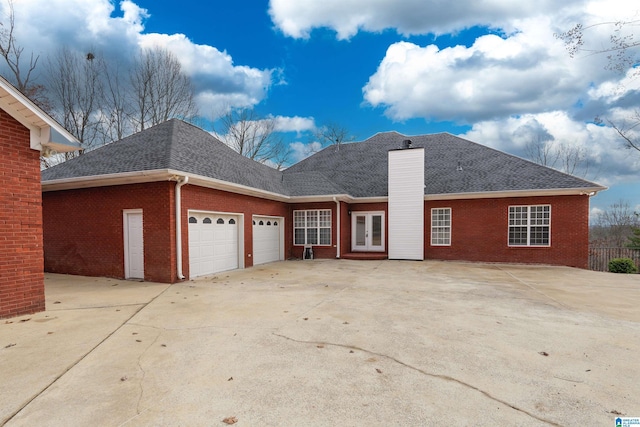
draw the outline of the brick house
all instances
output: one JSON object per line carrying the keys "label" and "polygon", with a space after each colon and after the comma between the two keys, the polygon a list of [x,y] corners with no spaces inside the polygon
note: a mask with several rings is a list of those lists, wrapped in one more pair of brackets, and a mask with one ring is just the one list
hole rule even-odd
{"label": "brick house", "polygon": [[380,133],[362,142],[331,146],[281,172],[241,156],[219,141],[195,126],[174,119],[44,171],[43,186],[45,270],[52,272],[140,279],[170,283],[217,272],[313,254],[314,258],[433,259],[554,264],[586,268],[588,259],[588,227],[589,197],[604,187],[448,134],[405,136],[394,132]]}
{"label": "brick house", "polygon": [[43,257],[42,208],[42,196],[40,178],[40,155],[44,153],[71,151],[79,148],[78,141],[38,107],[0,76],[0,318],[33,313],[45,309]]}

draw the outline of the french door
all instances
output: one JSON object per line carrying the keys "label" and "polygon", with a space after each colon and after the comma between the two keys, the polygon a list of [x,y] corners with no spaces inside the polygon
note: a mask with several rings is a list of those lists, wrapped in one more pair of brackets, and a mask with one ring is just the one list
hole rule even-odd
{"label": "french door", "polygon": [[385,231],[384,212],[352,212],[352,251],[378,251],[383,252],[385,249]]}

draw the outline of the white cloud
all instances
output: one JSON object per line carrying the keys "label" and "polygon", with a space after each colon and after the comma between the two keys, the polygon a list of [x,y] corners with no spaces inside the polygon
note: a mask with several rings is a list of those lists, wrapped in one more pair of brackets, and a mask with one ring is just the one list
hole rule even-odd
{"label": "white cloud", "polygon": [[316,128],[314,118],[310,117],[301,117],[297,116],[291,117],[279,116],[275,117],[276,122],[275,126],[275,130],[279,132],[295,132],[299,134],[306,131],[314,131]]}
{"label": "white cloud", "polygon": [[[595,57],[579,62],[568,57],[563,44],[553,36],[553,28],[547,18],[537,18],[516,22],[519,32],[503,37],[491,34],[478,37],[470,47],[458,46],[440,49],[435,45],[421,46],[407,42],[396,42],[389,47],[377,70],[369,79],[363,90],[365,102],[375,107],[383,107],[387,116],[398,121],[419,117],[443,121],[453,121],[466,123],[524,113],[536,113],[558,109],[568,109],[574,104],[594,77],[604,74],[602,58]],[[583,70],[585,64],[595,71],[587,74]]]}
{"label": "white cloud", "polygon": [[144,33],[144,21],[151,13],[131,0],[125,0],[118,3],[107,0],[22,0],[14,3],[16,19],[16,35],[20,44],[28,51],[41,55],[41,63],[45,62],[47,54],[54,53],[63,46],[82,52],[95,51],[111,61],[125,65],[138,56],[140,49],[153,46],[165,47],[176,55],[186,73],[190,76],[196,90],[196,99],[204,115],[211,114],[223,108],[236,107],[251,107],[265,98],[272,83],[273,70],[255,68],[244,65],[235,65],[230,54],[212,46],[196,44],[183,34]]}
{"label": "white cloud", "polygon": [[526,144],[535,140],[539,135],[556,143],[561,143],[583,148],[589,168],[586,178],[607,186],[619,183],[637,180],[638,172],[640,168],[640,156],[630,155],[628,150],[624,149],[621,139],[611,128],[574,120],[561,110],[547,113],[530,114],[498,120],[493,120],[475,123],[470,131],[459,136],[504,151],[510,152],[527,159]]}
{"label": "white cloud", "polygon": [[[554,13],[560,7],[555,0],[543,0],[535,2],[517,2],[506,0],[489,0],[480,2],[475,0],[458,0],[454,2],[426,2],[422,0],[326,0],[322,1],[310,0],[270,0],[269,12],[273,22],[284,34],[296,38],[308,38],[312,29],[325,27],[335,30],[339,39],[348,39],[360,31],[378,32],[387,29],[394,29],[403,35],[418,34],[444,34],[479,25],[495,27],[499,25],[508,30],[506,23],[511,20]],[[583,7],[585,2],[578,0],[563,1],[563,7],[568,7],[573,4]]]}
{"label": "white cloud", "polygon": [[322,144],[316,141],[309,143],[305,143],[297,141],[289,144],[291,151],[291,162],[296,163],[308,157],[318,151],[322,150]]}

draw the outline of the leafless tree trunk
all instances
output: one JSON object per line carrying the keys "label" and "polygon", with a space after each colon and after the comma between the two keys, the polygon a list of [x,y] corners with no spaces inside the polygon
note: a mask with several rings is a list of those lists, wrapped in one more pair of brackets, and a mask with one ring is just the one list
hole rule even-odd
{"label": "leafless tree trunk", "polygon": [[161,123],[171,118],[177,117],[190,120],[197,112],[193,96],[193,90],[190,79],[187,75],[182,72],[181,66],[177,58],[166,49],[155,48],[145,50],[140,58],[134,64],[130,74],[132,102],[135,109],[132,119],[137,130],[143,130],[148,127]]}
{"label": "leafless tree trunk", "polygon": [[7,15],[3,17],[0,23],[0,54],[4,60],[8,68],[8,73],[7,78],[18,90],[24,94],[45,111],[50,111],[51,106],[49,101],[45,95],[45,86],[32,82],[32,75],[38,64],[39,56],[30,53],[27,66],[23,60],[24,48],[18,44],[15,34],[15,16],[13,0],[7,0]]}
{"label": "leafless tree trunk", "polygon": [[354,140],[354,138],[346,127],[334,122],[330,122],[322,126],[315,132],[315,136],[322,146],[330,145],[334,145],[338,146],[344,143],[350,142]]}
{"label": "leafless tree trunk", "polygon": [[596,216],[594,222],[595,227],[593,240],[597,240],[602,245],[606,245],[620,247],[626,246],[628,242],[628,237],[633,235],[633,228],[640,226],[640,218],[635,213],[627,201],[621,199],[607,208]]}
{"label": "leafless tree trunk", "polygon": [[87,150],[103,143],[100,137],[100,122],[97,110],[102,101],[103,90],[101,78],[101,71],[104,66],[101,59],[96,58],[92,52],[85,55],[73,52],[67,48],[62,48],[54,58],[49,61],[49,86],[55,105],[54,113],[60,123],[82,143],[83,149]]}
{"label": "leafless tree trunk", "polygon": [[240,154],[246,157],[279,169],[285,164],[288,159],[290,152],[282,139],[278,137],[275,132],[276,118],[260,118],[253,110],[245,109],[231,110],[219,119],[219,129],[214,133],[229,146]]}
{"label": "leafless tree trunk", "polygon": [[133,133],[131,100],[128,95],[129,89],[128,84],[124,81],[122,72],[118,64],[109,66],[105,63],[103,71],[104,77],[103,82],[104,88],[103,95],[103,103],[100,107],[100,119],[103,138],[105,143],[122,139],[129,134]]}
{"label": "leafless tree trunk", "polygon": [[[544,141],[538,138],[537,140],[532,140],[527,143],[525,147],[526,156],[532,161],[541,165],[553,168],[561,171],[565,173],[584,178],[588,178],[591,173],[591,167],[586,150],[582,147],[564,142]],[[595,177],[590,178],[595,180]]]}

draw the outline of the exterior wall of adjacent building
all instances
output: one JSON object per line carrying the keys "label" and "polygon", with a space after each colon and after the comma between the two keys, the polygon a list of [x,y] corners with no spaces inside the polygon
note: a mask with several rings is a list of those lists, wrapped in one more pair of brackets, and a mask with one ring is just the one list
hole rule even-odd
{"label": "exterior wall of adjacent building", "polygon": [[244,267],[253,267],[253,234],[252,215],[284,217],[284,235],[285,259],[291,258],[291,250],[293,238],[293,228],[290,208],[286,203],[212,189],[190,185],[185,185],[182,189],[182,236],[183,258],[183,271],[185,276],[189,278],[189,255],[188,222],[187,211],[192,210],[236,214],[242,214],[244,218]]}
{"label": "exterior wall of adjacent building", "polygon": [[[125,278],[124,253],[124,229],[123,210],[141,209],[143,217],[144,280],[166,283],[177,283],[175,211],[175,182],[148,183],[47,192],[43,193],[44,225],[44,267],[46,272],[120,278]],[[189,278],[188,210],[218,212],[244,215],[244,264],[247,268],[253,265],[253,250],[252,215],[259,215],[283,217],[285,234],[285,259],[290,256],[292,236],[291,209],[284,203],[185,184],[181,189],[182,223],[182,267],[184,276]]]}
{"label": "exterior wall of adjacent building", "polygon": [[43,258],[42,214],[39,152],[30,148],[30,131],[4,111],[0,109],[0,318],[34,313],[45,309]]}
{"label": "exterior wall of adjacent building", "polygon": [[157,182],[49,192],[43,192],[44,244],[45,271],[55,273],[125,278],[124,253],[124,229],[123,210],[142,209],[144,254],[144,280],[171,283],[176,275],[175,257],[174,182]]}
{"label": "exterior wall of adjacent building", "polygon": [[[430,259],[543,264],[588,268],[588,234],[589,196],[566,196],[459,200],[425,201],[425,258]],[[508,241],[509,206],[527,206],[530,205],[551,205],[550,246],[531,247],[509,246]],[[451,208],[451,246],[431,246],[431,208]]]}

